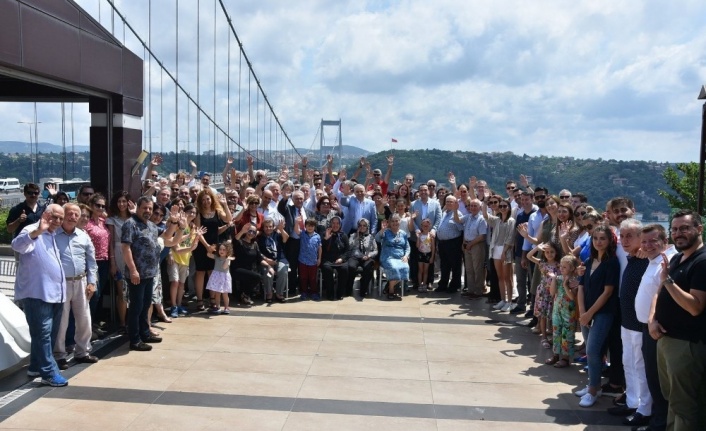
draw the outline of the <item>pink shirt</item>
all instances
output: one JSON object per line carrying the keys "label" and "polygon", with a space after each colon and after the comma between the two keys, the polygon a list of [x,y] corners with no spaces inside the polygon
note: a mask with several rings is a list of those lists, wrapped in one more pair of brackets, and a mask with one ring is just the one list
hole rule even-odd
{"label": "pink shirt", "polygon": [[105,223],[105,218],[100,218],[98,224],[91,217],[86,226],[86,230],[95,248],[95,257],[97,261],[104,261],[109,259],[110,233]]}

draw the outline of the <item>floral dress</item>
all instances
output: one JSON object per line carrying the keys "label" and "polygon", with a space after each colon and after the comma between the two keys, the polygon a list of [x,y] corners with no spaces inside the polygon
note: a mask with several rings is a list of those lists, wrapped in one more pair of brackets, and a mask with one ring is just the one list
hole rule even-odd
{"label": "floral dress", "polygon": [[[575,336],[576,328],[578,321],[576,311],[576,301],[569,298],[566,294],[566,289],[564,285],[564,276],[558,275],[556,279],[557,294],[554,300],[552,312],[553,346],[553,353],[563,358],[573,358],[574,354]],[[577,281],[576,277],[572,278]]]}
{"label": "floral dress", "polygon": [[537,287],[534,312],[535,317],[541,317],[550,318],[552,315],[552,311],[553,299],[549,289],[550,278],[547,276],[551,272],[557,275],[558,271],[558,263],[539,262],[539,269],[541,272],[541,281]]}

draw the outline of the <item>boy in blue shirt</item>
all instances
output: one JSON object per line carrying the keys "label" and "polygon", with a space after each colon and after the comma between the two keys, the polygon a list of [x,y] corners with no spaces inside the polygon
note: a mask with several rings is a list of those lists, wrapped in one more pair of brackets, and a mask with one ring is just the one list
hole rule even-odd
{"label": "boy in blue shirt", "polygon": [[294,227],[295,232],[300,236],[300,250],[298,259],[299,265],[299,280],[301,296],[301,301],[310,298],[316,301],[320,301],[320,296],[317,289],[317,271],[321,262],[322,250],[322,241],[320,235],[315,232],[316,226],[316,220],[313,218],[308,218],[305,223],[305,233],[301,234],[301,217],[298,217]]}

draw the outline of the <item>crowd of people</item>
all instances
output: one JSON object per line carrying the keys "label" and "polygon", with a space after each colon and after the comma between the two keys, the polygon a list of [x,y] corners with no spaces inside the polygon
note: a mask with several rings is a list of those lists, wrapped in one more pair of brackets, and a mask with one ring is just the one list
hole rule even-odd
{"label": "crowd of people", "polygon": [[[592,407],[602,394],[615,397],[609,413],[624,416],[624,423],[638,430],[706,430],[706,252],[703,247],[701,216],[690,210],[675,212],[669,233],[660,224],[641,225],[631,199],[617,196],[606,203],[590,203],[587,196],[564,189],[552,195],[546,187],[531,185],[525,176],[506,182],[504,192],[496,193],[475,177],[460,185],[453,174],[444,179],[448,186],[440,188],[434,179],[419,183],[411,173],[392,183],[394,157],[389,155],[385,174],[362,159],[350,177],[344,168],[335,173],[331,155],[321,169],[310,169],[307,160],[273,174],[253,169],[252,157],[245,172],[236,170],[230,157],[223,172],[224,190],[220,193],[211,186],[211,175],[192,166],[192,173],[160,173],[161,157],[155,156],[144,171],[140,197],[121,190],[110,193],[110,200],[87,185],[80,190],[74,203],[49,185],[50,200],[40,204],[37,184],[24,185],[25,200],[10,211],[7,223],[19,261],[15,296],[23,305],[33,340],[28,374],[53,387],[68,384],[59,371],[67,366],[67,351],[73,351],[76,362],[97,362],[91,351],[91,340],[101,336],[101,298],[110,286],[115,286],[119,324],[127,334],[132,351],[147,351],[162,339],[150,325],[152,315],[165,322],[196,312],[229,314],[232,298],[239,306],[297,300],[337,300],[354,295],[355,280],[359,279],[358,297],[362,300],[371,294],[377,268],[386,281],[384,298],[400,301],[406,292],[456,294],[468,301],[486,299],[493,311],[527,319],[542,346],[553,352],[545,364],[564,369],[576,361],[586,363],[588,384],[576,393],[579,407]],[[576,332],[581,331],[583,343],[577,346]]]}

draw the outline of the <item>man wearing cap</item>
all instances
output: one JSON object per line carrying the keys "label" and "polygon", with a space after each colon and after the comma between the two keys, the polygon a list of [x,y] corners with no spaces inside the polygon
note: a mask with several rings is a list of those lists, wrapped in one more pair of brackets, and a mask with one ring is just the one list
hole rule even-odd
{"label": "man wearing cap", "polygon": [[379,169],[373,169],[373,180],[368,187],[368,191],[374,190],[375,185],[380,185],[383,195],[386,195],[388,190],[389,184],[394,162],[394,156],[390,154],[387,158],[388,164],[388,168],[383,181],[382,176],[382,171]]}

